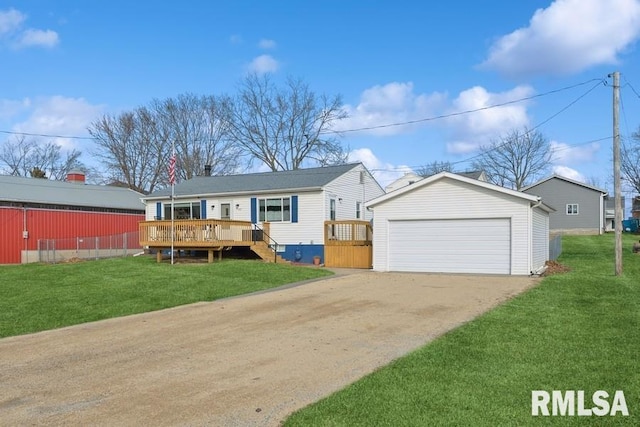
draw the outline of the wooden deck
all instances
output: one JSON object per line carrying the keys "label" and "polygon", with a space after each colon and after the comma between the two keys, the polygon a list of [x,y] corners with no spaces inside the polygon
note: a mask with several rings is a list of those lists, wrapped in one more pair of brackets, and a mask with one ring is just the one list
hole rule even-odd
{"label": "wooden deck", "polygon": [[324,262],[326,267],[347,268],[360,268],[367,269],[372,268],[372,227],[369,221],[348,220],[346,221],[325,221],[324,226],[324,253],[325,257]]}
{"label": "wooden deck", "polygon": [[[249,247],[264,259],[268,260],[265,248],[269,250],[268,243],[269,223],[264,223],[262,229],[247,221],[195,219],[194,220],[174,220],[172,226],[172,221],[166,220],[143,221],[139,223],[140,238],[140,245],[158,251],[158,261],[161,261],[161,251],[170,248],[186,250],[206,250],[209,254],[209,262],[213,262],[214,252],[218,252],[218,257],[221,258],[223,250],[238,246]],[[268,259],[277,259],[274,255]]]}

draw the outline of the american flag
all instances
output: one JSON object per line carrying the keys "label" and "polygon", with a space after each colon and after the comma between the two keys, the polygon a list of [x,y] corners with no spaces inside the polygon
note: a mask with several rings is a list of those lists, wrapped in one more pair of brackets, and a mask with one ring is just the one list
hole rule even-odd
{"label": "american flag", "polygon": [[176,157],[175,153],[170,157],[169,162],[169,181],[172,186],[175,182],[175,173]]}

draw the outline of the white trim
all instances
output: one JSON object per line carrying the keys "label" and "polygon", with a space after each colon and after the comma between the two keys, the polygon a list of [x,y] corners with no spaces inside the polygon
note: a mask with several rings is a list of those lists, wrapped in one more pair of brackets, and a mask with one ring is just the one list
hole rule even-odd
{"label": "white trim", "polygon": [[410,185],[403,187],[374,199],[367,202],[365,206],[369,208],[406,193],[446,178],[494,191],[518,198],[524,199],[533,202],[538,202],[540,198],[536,196],[498,186],[490,183],[469,178],[457,174],[446,172],[441,173],[425,178]]}

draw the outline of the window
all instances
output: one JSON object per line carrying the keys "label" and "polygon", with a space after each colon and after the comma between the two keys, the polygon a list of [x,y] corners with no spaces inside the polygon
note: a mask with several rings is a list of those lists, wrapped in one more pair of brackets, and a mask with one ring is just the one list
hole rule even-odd
{"label": "window", "polygon": [[566,207],[566,214],[569,215],[578,215],[579,212],[578,207],[580,205],[576,204],[567,204]]}
{"label": "window", "polygon": [[358,201],[356,203],[356,213],[355,218],[359,220],[360,218],[361,220],[363,216],[362,213],[362,203]]}
{"label": "window", "polygon": [[336,200],[334,199],[330,199],[330,218],[328,218],[332,221],[335,221],[336,219]]}
{"label": "window", "polygon": [[259,199],[258,203],[259,217],[259,222],[276,222],[291,221],[291,214],[290,197],[285,198],[277,198]]}
{"label": "window", "polygon": [[[174,219],[200,219],[201,215],[200,208],[201,206],[199,202],[194,202],[190,203],[173,203],[174,211]],[[164,219],[167,220],[171,219],[171,203],[164,203]]]}

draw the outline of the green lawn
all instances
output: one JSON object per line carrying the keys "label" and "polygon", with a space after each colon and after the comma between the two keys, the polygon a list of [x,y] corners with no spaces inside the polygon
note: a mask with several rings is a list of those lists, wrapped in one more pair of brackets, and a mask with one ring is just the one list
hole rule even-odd
{"label": "green lawn", "polygon": [[[564,251],[559,261],[573,269],[569,273],[549,276],[537,287],[327,398],[295,413],[285,422],[287,426],[439,426],[640,425],[640,254],[632,254],[631,245],[639,236],[624,235],[624,276],[614,277],[613,235],[599,236],[568,236],[563,239]],[[630,417],[531,417],[531,390],[585,390],[588,409],[593,406],[591,396],[595,390],[605,390],[612,394],[617,390],[623,390]]]}
{"label": "green lawn", "polygon": [[151,311],[201,301],[209,301],[275,287],[289,283],[326,276],[333,273],[323,269],[241,260],[227,260],[210,264],[182,264],[156,263],[155,257],[139,257],[117,258],[73,263],[0,266],[0,337],[18,335],[120,316]]}

